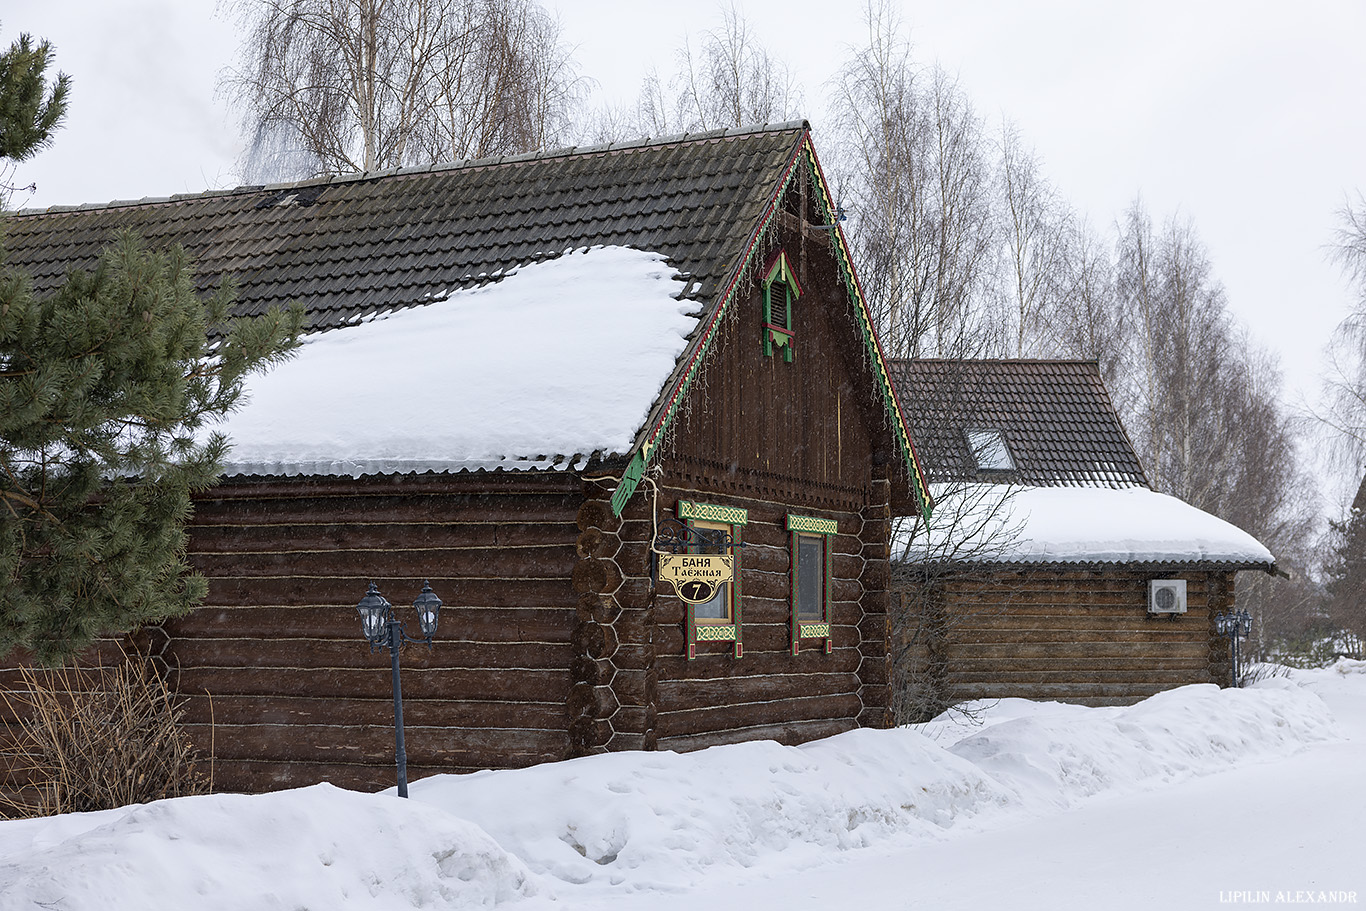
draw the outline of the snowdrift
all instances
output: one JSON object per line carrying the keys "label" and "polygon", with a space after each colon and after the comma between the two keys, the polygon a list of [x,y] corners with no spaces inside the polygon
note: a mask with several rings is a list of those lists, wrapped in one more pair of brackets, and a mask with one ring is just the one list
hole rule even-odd
{"label": "snowdrift", "polygon": [[[1012,700],[975,708],[971,722],[956,714],[914,729],[852,732],[794,748],[761,741],[690,753],[618,753],[511,771],[432,777],[412,785],[413,800],[349,792],[325,785],[268,795],[192,797],[99,813],[0,823],[0,906],[88,909],[488,907],[532,898],[580,902],[611,891],[680,891],[707,882],[827,863],[844,851],[895,839],[908,845],[998,827],[1105,795],[1127,793],[1295,753],[1309,744],[1339,738],[1336,723],[1318,696],[1285,680],[1272,680],[1245,691],[1195,685],[1164,693],[1131,707],[1100,709]],[[1366,685],[1366,663],[1337,669]]]}

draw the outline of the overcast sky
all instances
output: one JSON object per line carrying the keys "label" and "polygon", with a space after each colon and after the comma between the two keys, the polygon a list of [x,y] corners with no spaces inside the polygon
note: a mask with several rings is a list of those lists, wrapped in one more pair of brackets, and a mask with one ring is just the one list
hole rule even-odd
{"label": "overcast sky", "polygon": [[[1314,394],[1322,347],[1352,298],[1325,254],[1342,203],[1366,183],[1366,66],[1366,4],[1356,0],[1301,0],[1295,3],[1182,0],[1107,3],[1090,0],[903,0],[918,60],[937,61],[956,75],[983,116],[1012,119],[1043,157],[1046,173],[1073,205],[1104,231],[1140,193],[1156,223],[1175,212],[1193,218],[1236,313],[1257,340],[1279,354],[1287,379],[1287,399]],[[6,46],[22,31],[53,41],[58,66],[75,80],[70,115],[54,146],[21,168],[15,179],[39,187],[22,205],[42,206],[158,196],[236,185],[234,166],[242,145],[238,127],[214,89],[219,72],[234,61],[238,30],[206,0],[4,0],[0,36]],[[557,11],[584,75],[597,81],[594,101],[630,102],[650,65],[666,70],[684,35],[720,25],[719,5],[648,0],[546,0]],[[858,4],[797,0],[737,0],[741,10],[769,50],[787,60],[804,88],[805,110],[820,138],[826,84],[849,47],[865,40]]]}

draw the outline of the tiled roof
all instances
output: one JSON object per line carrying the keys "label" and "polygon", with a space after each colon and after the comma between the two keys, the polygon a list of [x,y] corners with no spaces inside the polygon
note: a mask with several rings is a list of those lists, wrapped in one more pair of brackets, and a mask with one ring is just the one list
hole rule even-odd
{"label": "tiled roof", "polygon": [[[1148,487],[1146,477],[1109,397],[1095,361],[1035,360],[917,360],[889,360],[889,366],[920,459],[930,483],[960,480],[1009,481],[1032,486]],[[1014,471],[981,471],[968,445],[967,432],[971,430],[1000,430],[1015,465]]]}
{"label": "tiled roof", "polygon": [[[795,175],[810,176],[814,210],[823,225],[835,216],[805,120],[644,141],[414,169],[101,205],[23,212],[5,219],[3,243],[7,264],[29,273],[38,295],[53,292],[70,268],[91,268],[117,231],[131,228],[155,248],[179,243],[195,261],[199,290],[214,288],[229,274],[237,287],[235,313],[247,317],[293,301],[305,305],[308,331],[348,326],[377,313],[426,303],[498,279],[507,270],[591,246],[622,246],[663,255],[686,280],[679,298],[697,302],[699,321],[657,396],[639,431],[612,505],[618,512],[635,489],[697,373]],[[842,233],[832,232],[837,264],[874,372],[876,388],[868,390],[886,409],[893,441],[904,461],[918,510],[928,511],[926,488],[891,387]],[[584,356],[612,357],[585,325]],[[512,455],[574,457],[537,451]]]}
{"label": "tiled roof", "polygon": [[39,294],[55,290],[69,267],[91,267],[116,230],[134,228],[153,247],[179,243],[195,258],[201,291],[217,285],[226,273],[236,277],[238,315],[254,315],[296,299],[307,307],[309,329],[331,328],[380,310],[417,304],[456,289],[479,284],[509,268],[590,245],[623,245],[665,254],[673,266],[693,279],[686,296],[710,303],[730,274],[801,143],[807,124],[795,122],[765,128],[716,131],[643,143],[620,144],[369,175],[352,175],[270,187],[250,187],[186,196],[24,212],[7,219],[3,242],[8,263],[29,273]]}

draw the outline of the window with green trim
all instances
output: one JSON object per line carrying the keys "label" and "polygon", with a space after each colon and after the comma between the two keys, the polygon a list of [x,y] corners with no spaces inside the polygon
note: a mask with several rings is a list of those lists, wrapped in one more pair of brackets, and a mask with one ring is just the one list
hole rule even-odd
{"label": "window with green trim", "polygon": [[[718,589],[713,597],[708,601],[692,605],[692,615],[697,624],[729,624],[733,623],[732,583],[724,583]],[[691,519],[689,526],[706,537],[711,537],[715,541],[724,540],[731,535],[733,527],[729,524]],[[733,548],[717,543],[698,543],[689,545],[688,554],[729,554]]]}
{"label": "window with green trim", "polygon": [[786,520],[791,537],[791,647],[793,656],[799,652],[802,640],[819,640],[818,644],[828,653],[832,650],[831,627],[831,612],[833,585],[833,538],[837,531],[837,523],[830,519],[790,514]]}
{"label": "window with green trim", "polygon": [[795,331],[793,317],[793,305],[803,292],[784,252],[779,250],[765,269],[762,285],[763,315],[763,351],[765,356],[772,356],[775,345],[782,348],[784,361],[791,363],[795,355]]}
{"label": "window with green trim", "polygon": [[742,531],[747,521],[747,511],[741,508],[679,500],[678,517],[696,533],[687,548],[690,553],[730,554],[734,559],[734,580],[722,585],[714,597],[705,602],[687,605],[686,632],[687,659],[697,658],[697,643],[702,642],[732,642],[734,657],[743,656],[741,613],[741,565],[740,554]]}

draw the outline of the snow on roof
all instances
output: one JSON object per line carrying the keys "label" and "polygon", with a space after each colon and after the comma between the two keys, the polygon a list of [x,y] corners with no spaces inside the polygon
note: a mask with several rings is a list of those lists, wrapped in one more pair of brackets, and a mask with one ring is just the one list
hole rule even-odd
{"label": "snow on roof", "polygon": [[390,311],[355,326],[310,335],[292,360],[247,381],[248,402],[221,427],[233,441],[225,472],[230,475],[357,475],[490,468],[528,469],[583,464],[591,454],[627,453],[696,323],[697,302],[679,299],[686,284],[662,255],[620,247],[594,247],[510,271],[499,281],[455,293],[425,306]]}
{"label": "snow on roof", "polygon": [[938,505],[928,528],[915,519],[901,519],[894,532],[893,553],[908,562],[1067,563],[1206,563],[1272,566],[1275,559],[1268,549],[1250,535],[1227,522],[1171,496],[1136,487],[1118,489],[969,484],[931,487]]}

